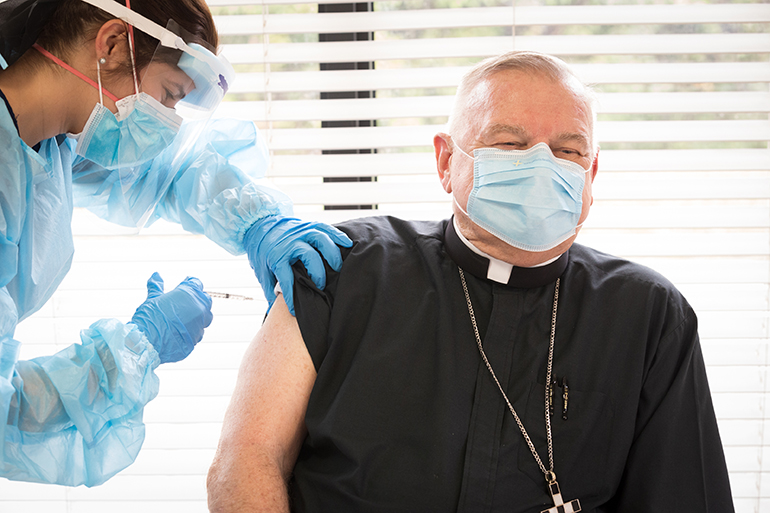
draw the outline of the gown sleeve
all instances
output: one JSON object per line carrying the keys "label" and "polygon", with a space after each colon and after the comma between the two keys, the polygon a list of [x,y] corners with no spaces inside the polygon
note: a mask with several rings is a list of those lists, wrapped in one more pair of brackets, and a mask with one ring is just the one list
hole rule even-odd
{"label": "gown sleeve", "polygon": [[[0,478],[76,486],[101,484],[134,461],[144,440],[143,407],[158,394],[159,384],[154,371],[160,362],[157,352],[135,325],[111,319],[100,320],[81,332],[81,343],[72,345],[56,354],[25,361],[18,361],[20,342],[13,337],[19,321],[39,308],[36,304],[46,300],[59,281],[59,267],[65,274],[69,233],[56,230],[55,218],[65,217],[68,222],[72,207],[67,200],[69,190],[64,179],[67,170],[55,167],[65,159],[45,159],[54,168],[32,174],[18,147],[9,143],[0,156],[0,170],[5,176],[4,187],[0,188],[0,420]],[[35,258],[38,254],[23,250],[49,237],[61,237],[49,246],[64,248],[60,254],[52,254],[50,262]],[[37,183],[43,192],[32,199],[32,184]],[[11,141],[16,135],[6,122],[6,140]],[[36,228],[38,239],[29,235],[32,228]],[[49,225],[32,221],[49,220]],[[51,142],[46,148],[56,148]]]}
{"label": "gown sleeve", "polygon": [[[17,362],[19,343],[6,333],[0,334],[0,415],[8,421],[0,426],[3,443],[0,454],[0,476],[10,479],[75,486],[83,484],[89,486],[101,484],[134,461],[144,440],[143,407],[158,394],[159,381],[153,370],[160,364],[158,355],[145,336],[131,323],[125,324],[113,319],[102,319],[81,332],[81,343],[72,345],[56,354]],[[4,286],[0,291],[0,321],[6,326],[14,323],[17,314],[12,299]]]}
{"label": "gown sleeve", "polygon": [[292,215],[291,200],[278,190],[257,181],[264,176],[268,163],[268,152],[253,122],[227,119],[215,119],[207,122],[185,122],[172,145],[151,161],[130,169],[106,170],[78,156],[73,167],[73,192],[76,206],[85,207],[106,220],[126,226],[143,226],[161,218],[181,224],[188,232],[203,234],[233,254],[244,253],[242,241],[246,230],[256,221],[270,215]]}

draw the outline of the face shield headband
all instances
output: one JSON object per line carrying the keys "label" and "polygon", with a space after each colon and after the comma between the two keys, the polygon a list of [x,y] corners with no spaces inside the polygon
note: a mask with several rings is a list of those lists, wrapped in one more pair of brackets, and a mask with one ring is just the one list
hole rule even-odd
{"label": "face shield headband", "polygon": [[81,0],[118,18],[158,40],[164,48],[181,51],[182,55],[176,65],[193,80],[195,87],[176,105],[187,111],[209,114],[219,105],[234,78],[234,70],[224,56],[218,56],[201,45],[194,43],[187,44],[181,36],[161,26],[129,8],[111,0]]}

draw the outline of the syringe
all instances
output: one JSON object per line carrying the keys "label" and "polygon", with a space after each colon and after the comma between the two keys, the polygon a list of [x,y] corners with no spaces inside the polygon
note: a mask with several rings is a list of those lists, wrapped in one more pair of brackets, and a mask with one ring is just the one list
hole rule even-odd
{"label": "syringe", "polygon": [[207,294],[213,298],[222,298],[226,299],[245,300],[252,300],[254,298],[241,295],[226,293],[219,292],[205,291]]}

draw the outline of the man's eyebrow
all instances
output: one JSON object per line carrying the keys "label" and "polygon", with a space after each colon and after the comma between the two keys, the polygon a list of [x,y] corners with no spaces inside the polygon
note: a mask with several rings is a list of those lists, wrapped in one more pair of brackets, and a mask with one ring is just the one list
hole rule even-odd
{"label": "man's eyebrow", "polygon": [[[484,135],[509,134],[519,136],[527,136],[528,134],[527,130],[520,125],[512,125],[500,123],[495,123],[484,129]],[[590,148],[590,142],[587,136],[578,132],[561,132],[553,140],[560,142],[575,142],[581,144],[586,148]]]}
{"label": "man's eyebrow", "polygon": [[503,133],[514,135],[526,135],[527,133],[526,129],[519,125],[511,125],[499,123],[494,123],[488,127],[484,132],[485,134],[492,135]]}
{"label": "man's eyebrow", "polygon": [[589,139],[584,135],[579,133],[573,132],[564,132],[559,134],[555,138],[555,140],[561,142],[566,142],[571,141],[580,143],[588,147],[589,145]]}

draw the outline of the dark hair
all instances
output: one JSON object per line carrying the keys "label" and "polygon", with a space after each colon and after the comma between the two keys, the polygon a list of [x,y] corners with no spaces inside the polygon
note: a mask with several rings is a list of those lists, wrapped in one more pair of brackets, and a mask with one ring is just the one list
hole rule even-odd
{"label": "dark hair", "polygon": [[[103,24],[116,17],[96,7],[79,0],[61,0],[50,22],[46,25],[37,41],[42,47],[66,61],[69,53],[82,43],[93,39]],[[212,49],[218,48],[218,34],[210,11],[204,0],[130,0],[130,8],[163,27],[168,25],[169,20],[176,22],[185,32],[183,38],[188,43],[196,43]],[[142,69],[151,62],[160,41],[137,29],[133,29],[137,69]],[[120,4],[125,5],[125,0],[116,0]],[[124,64],[130,69],[130,61]]]}

